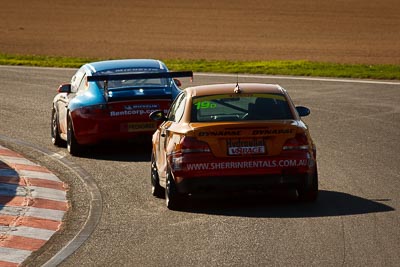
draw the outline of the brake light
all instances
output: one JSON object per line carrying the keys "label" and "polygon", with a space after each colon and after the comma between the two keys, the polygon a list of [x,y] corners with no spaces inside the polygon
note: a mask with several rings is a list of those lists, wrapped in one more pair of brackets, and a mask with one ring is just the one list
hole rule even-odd
{"label": "brake light", "polygon": [[211,152],[208,143],[199,140],[194,137],[190,137],[184,136],[180,143],[180,150],[183,154],[188,153],[207,153]]}
{"label": "brake light", "polygon": [[99,104],[101,105],[96,105],[83,107],[80,109],[82,114],[101,114],[107,109],[107,105],[103,104]]}
{"label": "brake light", "polygon": [[308,140],[306,134],[304,133],[297,133],[295,137],[287,140],[283,147],[283,150],[308,150],[309,148]]}
{"label": "brake light", "polygon": [[207,143],[196,139],[197,138],[193,137],[184,136],[176,147],[175,151],[170,154],[171,166],[174,171],[182,170],[183,164],[183,159],[185,155],[185,154],[194,153],[209,153],[212,151],[211,150]]}

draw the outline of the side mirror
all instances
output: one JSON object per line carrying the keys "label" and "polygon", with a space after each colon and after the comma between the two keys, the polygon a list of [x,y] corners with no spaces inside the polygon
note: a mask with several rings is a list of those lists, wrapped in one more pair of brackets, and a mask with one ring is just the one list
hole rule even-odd
{"label": "side mirror", "polygon": [[58,89],[58,93],[71,93],[71,84],[61,84]]}
{"label": "side mirror", "polygon": [[310,113],[310,109],[306,107],[302,106],[297,106],[296,109],[300,117],[304,117],[309,115]]}
{"label": "side mirror", "polygon": [[174,79],[175,84],[179,87],[183,86],[182,85],[181,81],[178,79],[174,78],[173,81]]}
{"label": "side mirror", "polygon": [[165,121],[167,119],[163,112],[164,111],[158,110],[155,111],[149,114],[149,118],[155,121]]}

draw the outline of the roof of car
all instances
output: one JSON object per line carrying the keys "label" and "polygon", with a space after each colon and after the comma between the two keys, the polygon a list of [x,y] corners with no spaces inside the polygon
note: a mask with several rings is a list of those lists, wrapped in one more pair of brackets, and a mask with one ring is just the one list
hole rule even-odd
{"label": "roof of car", "polygon": [[[250,83],[240,83],[238,84],[220,84],[206,85],[191,87],[184,89],[192,96],[201,96],[218,94],[241,93],[277,93],[282,94],[285,90],[277,84],[272,84]],[[236,89],[239,84],[239,93]]]}
{"label": "roof of car", "polygon": [[119,60],[112,60],[102,61],[87,63],[85,66],[89,69],[92,74],[96,73],[100,73],[106,71],[120,69],[134,69],[138,68],[149,69],[157,69],[161,71],[166,71],[168,70],[164,63],[158,60],[150,59],[121,59]]}

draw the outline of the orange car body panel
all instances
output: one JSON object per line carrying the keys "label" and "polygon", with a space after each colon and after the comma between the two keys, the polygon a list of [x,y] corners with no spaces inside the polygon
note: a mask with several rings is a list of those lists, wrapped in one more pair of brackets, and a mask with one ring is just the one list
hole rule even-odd
{"label": "orange car body panel", "polygon": [[[229,183],[231,178],[241,179],[245,182],[246,177],[256,176],[266,180],[273,176],[279,181],[279,177],[299,175],[305,177],[312,174],[316,167],[316,151],[307,126],[300,118],[290,98],[284,89],[277,85],[263,84],[250,84],[242,83],[238,88],[236,84],[208,85],[189,88],[185,89],[186,96],[185,111],[178,122],[168,120],[161,124],[153,136],[153,150],[161,185],[165,186],[166,173],[170,170],[180,191],[188,193],[187,189],[180,185],[189,180],[214,179],[212,177],[225,178],[224,183]],[[293,118],[282,120],[248,120],[205,122],[191,122],[192,118],[191,110],[194,103],[192,98],[217,95],[230,95],[234,98],[238,96],[270,94],[272,98],[276,96],[288,102]],[[198,153],[184,153],[182,146],[183,139],[192,137],[199,142],[208,144],[209,150]],[[306,137],[307,145],[300,150],[284,150],[285,143],[299,135]]]}

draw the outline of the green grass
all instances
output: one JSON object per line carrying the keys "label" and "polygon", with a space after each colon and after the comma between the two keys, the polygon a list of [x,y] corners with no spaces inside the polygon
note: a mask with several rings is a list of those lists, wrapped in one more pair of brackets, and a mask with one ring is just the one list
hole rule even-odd
{"label": "green grass", "polygon": [[[164,61],[171,70],[179,71],[180,70],[191,70],[195,72],[232,73],[249,74],[289,75],[298,76],[331,77],[350,78],[379,79],[400,80],[400,65],[388,65],[382,64],[378,65],[356,64],[344,64],[332,63],[314,62],[301,60],[293,61],[227,61],[205,60],[192,60],[164,59]],[[0,65],[19,65],[49,67],[60,67],[77,68],[83,64],[89,62],[103,60],[107,60],[107,58],[76,58],[48,56],[24,55],[18,55],[0,54]]]}

